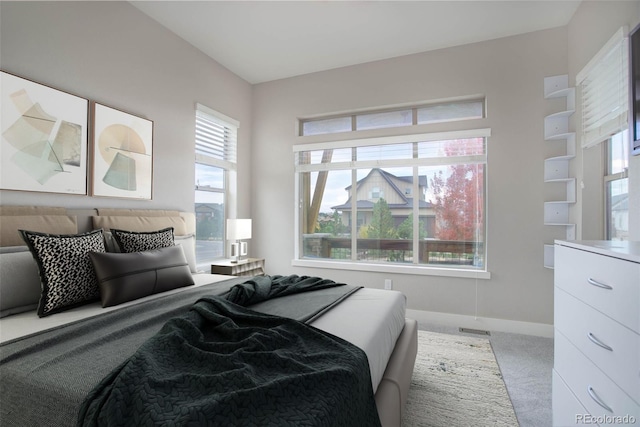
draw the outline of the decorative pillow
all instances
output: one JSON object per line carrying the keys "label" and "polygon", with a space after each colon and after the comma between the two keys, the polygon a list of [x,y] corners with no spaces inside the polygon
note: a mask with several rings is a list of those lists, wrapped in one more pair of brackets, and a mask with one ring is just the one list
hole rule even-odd
{"label": "decorative pillow", "polygon": [[184,255],[182,247],[179,245],[147,251],[130,253],[90,253],[89,255],[98,279],[103,307],[116,305],[143,297],[177,288],[193,285],[194,281]]}
{"label": "decorative pillow", "polygon": [[193,233],[188,235],[178,236],[174,236],[175,244],[178,245],[182,245],[185,257],[189,265],[191,273],[197,273],[196,262],[196,257],[195,246],[196,248],[195,236]]}
{"label": "decorative pillow", "polygon": [[127,253],[144,251],[166,247],[174,246],[174,230],[172,226],[161,230],[149,232],[137,232],[114,229],[110,230],[121,251]]}
{"label": "decorative pillow", "polygon": [[22,235],[38,265],[40,275],[42,291],[38,307],[38,315],[42,317],[99,299],[100,294],[94,270],[88,254],[92,252],[105,252],[102,230],[95,230],[87,233],[68,235],[56,235],[20,230]]}
{"label": "decorative pillow", "polygon": [[37,265],[27,246],[0,247],[0,318],[3,317],[28,311],[36,310],[41,293],[41,284]]}

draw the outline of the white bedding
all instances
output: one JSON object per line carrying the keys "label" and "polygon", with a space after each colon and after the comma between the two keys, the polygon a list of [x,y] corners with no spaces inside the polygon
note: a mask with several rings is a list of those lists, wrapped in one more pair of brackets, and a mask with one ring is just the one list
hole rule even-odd
{"label": "white bedding", "polygon": [[[374,391],[376,391],[396,342],[405,324],[406,298],[401,292],[363,288],[310,324],[316,327],[346,340],[362,349],[368,357]],[[0,319],[0,343],[98,315],[121,308],[193,288],[187,287],[153,295],[112,307],[102,308],[99,302],[79,307],[44,318],[39,318],[35,311],[18,314]],[[229,279],[230,276],[206,274],[194,274],[195,287]]]}

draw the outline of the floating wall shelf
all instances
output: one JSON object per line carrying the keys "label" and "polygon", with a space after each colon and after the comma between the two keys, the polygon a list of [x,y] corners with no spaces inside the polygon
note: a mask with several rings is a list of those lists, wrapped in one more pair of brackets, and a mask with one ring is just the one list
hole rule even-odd
{"label": "floating wall shelf", "polygon": [[[566,154],[545,159],[544,164],[544,182],[553,185],[565,185],[564,200],[550,201],[544,202],[544,225],[564,228],[565,234],[564,238],[568,240],[575,240],[576,225],[570,222],[569,206],[576,202],[576,179],[570,176],[570,162],[576,155],[575,133],[569,129],[569,121],[575,110],[575,88],[568,86],[568,75],[551,76],[544,79],[544,99],[566,98],[566,109],[549,115],[544,118],[544,139],[551,142],[564,141],[566,145]],[[544,244],[544,267],[553,268],[554,250],[554,244]]]}

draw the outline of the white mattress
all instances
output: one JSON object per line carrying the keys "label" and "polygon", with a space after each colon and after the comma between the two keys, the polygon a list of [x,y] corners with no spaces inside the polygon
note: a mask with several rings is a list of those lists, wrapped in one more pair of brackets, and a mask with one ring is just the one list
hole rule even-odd
{"label": "white mattress", "polygon": [[[371,372],[372,384],[375,392],[382,377],[392,351],[405,323],[406,299],[402,292],[363,288],[358,291],[312,323],[311,325],[348,341],[362,349],[367,355]],[[154,295],[112,307],[102,308],[99,302],[79,307],[40,319],[35,311],[17,314],[0,319],[0,343],[84,319],[92,317],[127,306],[137,304],[169,294],[183,291],[192,287],[176,289],[165,293]],[[195,287],[229,279],[228,275],[194,274]]]}

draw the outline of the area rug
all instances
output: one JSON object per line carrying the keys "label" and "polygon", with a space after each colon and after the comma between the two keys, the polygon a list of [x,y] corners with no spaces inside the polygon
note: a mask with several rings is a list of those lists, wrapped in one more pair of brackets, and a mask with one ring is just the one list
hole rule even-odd
{"label": "area rug", "polygon": [[403,427],[518,426],[518,422],[493,352],[488,339],[453,335],[423,331],[418,331],[418,351],[403,422]]}

